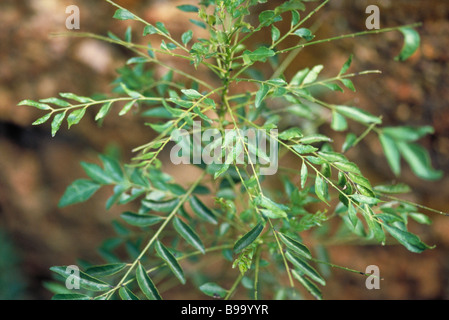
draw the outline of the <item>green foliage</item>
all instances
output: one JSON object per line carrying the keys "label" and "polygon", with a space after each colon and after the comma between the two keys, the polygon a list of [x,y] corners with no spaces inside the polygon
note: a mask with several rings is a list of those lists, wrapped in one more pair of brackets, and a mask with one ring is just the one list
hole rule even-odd
{"label": "green foliage", "polygon": [[[372,70],[348,73],[354,58],[351,54],[336,76],[327,78],[321,76],[324,65],[311,66],[297,71],[290,80],[283,74],[301,48],[330,41],[382,32],[401,31],[405,38],[404,45],[397,59],[403,61],[410,57],[419,47],[419,35],[412,25],[363,32],[318,40],[309,21],[329,1],[285,1],[274,9],[262,11],[255,19],[247,19],[254,6],[268,2],[263,0],[202,1],[197,5],[179,5],[180,15],[192,23],[192,30],[186,30],[177,40],[162,22],[150,23],[110,0],[105,0],[117,8],[113,18],[120,20],[135,20],[147,45],[132,43],[130,27],[125,33],[124,39],[110,33],[106,36],[85,34],[127,48],[135,55],[119,71],[111,97],[91,98],[69,93],[38,101],[25,100],[20,103],[47,112],[32,124],[42,125],[51,119],[51,134],[56,135],[65,120],[69,128],[79,123],[86,114],[94,113],[95,121],[100,122],[113,114],[120,116],[130,113],[143,119],[155,134],[155,139],[134,149],[135,155],[127,165],[109,155],[99,155],[100,164],[81,162],[87,176],[72,183],[61,198],[60,207],[87,201],[102,187],[111,186],[112,194],[105,204],[106,209],[133,202],[138,209],[124,212],[112,224],[117,236],[105,240],[98,250],[104,263],[86,266],[78,277],[83,291],[74,293],[54,284],[47,287],[55,293],[54,299],[163,299],[166,278],[174,277],[177,285],[192,281],[205,296],[228,299],[238,290],[247,291],[250,298],[285,297],[286,288],[302,288],[318,299],[322,299],[321,289],[334,266],[328,260],[324,243],[360,239],[360,243],[399,243],[412,252],[419,252],[431,248],[408,230],[409,219],[428,225],[431,221],[413,205],[391,195],[411,192],[405,184],[373,186],[354,161],[347,158],[344,153],[358,145],[370,132],[377,134],[389,165],[396,177],[401,173],[401,156],[419,178],[430,179],[441,178],[441,172],[432,168],[428,152],[417,141],[433,131],[431,127],[382,127],[382,116],[369,113],[360,106],[338,105],[324,101],[319,94],[323,88],[332,92],[355,91],[353,78],[380,71]],[[251,152],[270,162],[267,152],[256,150],[237,130],[218,143],[220,157],[229,151],[225,163],[194,163],[203,173],[186,189],[165,172],[160,157],[168,150],[174,129],[194,131],[194,121],[201,121],[201,130],[215,129],[219,134],[231,129],[279,130],[279,135],[267,134],[279,144],[278,154],[298,160],[293,167],[280,166],[274,178],[283,184],[283,190],[275,187],[260,173],[261,165],[251,161]],[[237,280],[232,284],[213,279],[193,267],[196,261],[220,258]],[[191,72],[181,71],[160,59],[164,54],[190,65]],[[336,151],[334,136],[322,135],[322,128],[333,130],[335,135],[347,134],[341,152]],[[270,42],[251,47],[247,40],[256,33]],[[342,232],[330,233],[327,223],[338,219]],[[52,271],[64,279],[70,276],[64,267],[51,267]],[[290,19],[290,30],[281,32],[277,22]],[[197,146],[187,144],[187,150],[206,151],[204,143]],[[168,70],[162,76],[153,72],[156,64]],[[210,36],[198,38],[196,28],[205,29]],[[265,78],[259,71],[261,67],[272,75]],[[281,118],[289,118],[290,127],[284,127]],[[286,38],[298,42],[288,48]],[[206,69],[214,79],[203,78]],[[162,41],[159,47],[153,46],[156,38]],[[287,274],[287,284],[280,280],[283,274]],[[236,161],[240,155],[246,160],[243,164]]]}

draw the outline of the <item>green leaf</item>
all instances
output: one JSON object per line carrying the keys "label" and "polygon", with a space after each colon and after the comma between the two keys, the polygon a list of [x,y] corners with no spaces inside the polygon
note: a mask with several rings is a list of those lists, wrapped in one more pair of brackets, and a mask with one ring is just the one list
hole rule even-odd
{"label": "green leaf", "polygon": [[345,73],[346,73],[350,66],[352,62],[353,57],[352,53],[341,69],[338,75],[340,76],[341,75]]}
{"label": "green leaf", "polygon": [[360,203],[362,203],[370,205],[375,205],[379,203],[380,201],[379,199],[363,195],[359,194],[354,194],[350,196],[352,199]]}
{"label": "green leaf", "polygon": [[215,298],[224,298],[226,295],[228,291],[217,284],[212,282],[208,282],[206,283],[205,283],[199,287],[200,291],[209,296]]}
{"label": "green leaf", "polygon": [[127,265],[126,263],[112,263],[110,264],[100,265],[96,266],[92,266],[86,269],[86,273],[92,276],[98,277],[109,276],[113,275],[123,270]]}
{"label": "green leaf", "polygon": [[279,134],[279,139],[286,140],[291,140],[303,137],[303,135],[300,129],[295,127],[294,127],[286,130]]}
{"label": "green leaf", "polygon": [[361,174],[361,172],[357,165],[355,163],[347,161],[343,162],[337,161],[338,162],[333,162],[333,166],[334,164],[338,169],[342,171],[347,172],[358,174]]}
{"label": "green leaf", "polygon": [[164,24],[165,23],[159,22],[157,22],[156,21],[155,26],[158,30],[164,34],[169,35],[170,35],[169,31],[166,28]]}
{"label": "green leaf", "polygon": [[291,10],[292,17],[291,22],[291,26],[293,26],[297,24],[298,24],[300,17],[300,15],[298,11],[294,10],[292,12]]}
{"label": "green leaf", "polygon": [[296,151],[300,154],[305,154],[314,152],[318,150],[319,149],[310,145],[306,145],[298,144],[299,145],[294,145],[293,148]]}
{"label": "green leaf", "polygon": [[320,300],[322,300],[322,296],[321,292],[317,286],[306,278],[300,275],[296,270],[292,270],[292,273],[293,275],[309,293],[317,299]]}
{"label": "green leaf", "polygon": [[114,40],[118,41],[122,41],[121,39],[111,32],[109,30],[107,33],[108,37]]}
{"label": "green leaf", "polygon": [[205,254],[205,249],[203,243],[198,235],[192,228],[177,217],[175,217],[173,221],[173,225],[176,231],[191,245],[197,249],[204,254]]}
{"label": "green leaf", "polygon": [[124,38],[126,42],[131,43],[132,41],[132,27],[130,26],[128,26],[125,32],[125,34]]}
{"label": "green leaf", "polygon": [[272,57],[276,54],[275,53],[274,51],[266,47],[259,47],[259,48],[252,52],[248,50],[246,50],[243,54],[245,64],[249,64],[253,62],[260,61],[265,62],[267,58]]}
{"label": "green leaf", "polygon": [[314,82],[317,78],[319,74],[322,70],[325,67],[322,65],[316,65],[309,71],[302,82],[302,84],[308,84]]}
{"label": "green leaf", "polygon": [[129,224],[134,226],[141,227],[147,227],[158,223],[165,219],[164,218],[159,216],[146,214],[139,214],[127,211],[120,215],[121,218]]}
{"label": "green leaf", "polygon": [[382,133],[387,135],[395,140],[400,140],[410,142],[418,140],[428,134],[434,134],[434,128],[430,126],[413,127],[409,126],[402,126],[398,127],[382,127]]}
{"label": "green leaf", "polygon": [[56,105],[62,107],[69,107],[70,105],[71,104],[67,102],[58,98],[52,97],[53,98],[40,99],[39,101],[46,104],[47,103]]}
{"label": "green leaf", "polygon": [[328,162],[324,159],[320,157],[312,156],[306,156],[306,158],[310,163],[318,165],[322,165],[326,163]]}
{"label": "green leaf", "polygon": [[218,170],[214,172],[214,179],[216,179],[223,174],[228,171],[228,170],[230,166],[230,164],[228,163],[224,163],[226,164],[221,165]]}
{"label": "green leaf", "polygon": [[213,224],[217,224],[218,223],[217,219],[212,211],[202,202],[195,196],[191,196],[189,200],[190,205],[192,209],[197,216],[205,221],[206,221]]}
{"label": "green leaf", "polygon": [[281,204],[279,204],[270,199],[265,196],[259,195],[255,200],[255,204],[261,206],[267,210],[262,209],[261,211],[266,217],[274,219],[282,218],[286,218],[287,216],[285,210],[289,210],[289,207]]}
{"label": "green leaf", "polygon": [[348,127],[348,125],[346,119],[340,114],[334,110],[333,109],[332,115],[332,119],[331,128],[336,131],[343,131],[347,129]]}
{"label": "green leaf", "polygon": [[161,212],[168,213],[174,210],[174,208],[178,205],[179,201],[179,198],[174,198],[172,199],[160,201],[148,200],[143,200],[142,203],[147,208],[157,212]]}
{"label": "green leaf", "polygon": [[170,42],[171,43],[165,43],[165,42],[163,39],[161,43],[161,48],[164,50],[169,51],[174,50],[178,47],[175,44]]}
{"label": "green leaf", "polygon": [[321,176],[317,174],[315,180],[315,185],[314,187],[315,193],[318,197],[321,200],[327,204],[328,203],[326,199],[327,191],[327,185],[324,180]]}
{"label": "green leaf", "polygon": [[357,136],[353,133],[349,132],[351,133],[348,133],[344,142],[342,146],[342,152],[344,153],[354,146],[354,144],[357,140]]}
{"label": "green leaf", "polygon": [[352,80],[345,78],[341,79],[340,78],[340,82],[346,87],[352,91],[355,92],[356,90],[352,81]]}
{"label": "green leaf", "polygon": [[426,149],[415,143],[411,143],[397,142],[396,144],[402,156],[405,160],[410,166],[415,175],[423,179],[430,180],[436,180],[440,179],[443,175],[443,171],[432,169],[430,157]]}
{"label": "green leaf", "polygon": [[400,154],[397,146],[394,140],[388,136],[384,134],[380,133],[379,135],[379,139],[381,143],[382,147],[383,150],[389,165],[393,172],[398,177],[401,171],[400,160]]}
{"label": "green leaf", "polygon": [[157,241],[155,245],[155,248],[157,253],[166,263],[174,274],[182,284],[185,284],[186,280],[185,279],[184,273],[182,269],[177,260],[165,246],[159,241]]}
{"label": "green leaf", "polygon": [[310,70],[308,67],[297,72],[293,77],[290,83],[290,86],[297,86],[301,85],[306,77]]}
{"label": "green leaf", "polygon": [[312,258],[312,256],[309,250],[305,245],[294,239],[282,233],[278,232],[279,237],[282,242],[287,246],[287,248],[300,255],[308,259]]}
{"label": "green leaf", "polygon": [[184,12],[193,12],[195,13],[199,11],[199,8],[193,5],[180,5],[176,7],[178,8],[178,9]]}
{"label": "green leaf", "polygon": [[[342,154],[338,152],[330,151],[319,151],[318,154],[320,156],[326,160],[330,163],[340,162],[345,163],[352,164],[352,163],[348,161],[346,157]],[[358,169],[356,165],[353,166],[356,167]]]}
{"label": "green leaf", "polygon": [[126,65],[137,64],[145,63],[149,61],[148,58],[144,57],[133,57],[131,58],[126,61]]}
{"label": "green leaf", "polygon": [[70,113],[67,119],[68,125],[69,130],[71,126],[79,123],[85,114],[86,110],[86,108],[82,108],[80,109],[74,110],[74,111]]}
{"label": "green leaf", "polygon": [[368,238],[373,238],[377,241],[381,243],[385,243],[385,233],[383,229],[382,230],[382,225],[386,225],[385,224],[381,224],[379,216],[375,214],[369,205],[365,204],[363,214],[368,227],[370,233]]}
{"label": "green leaf", "polygon": [[60,281],[59,282],[53,281],[45,281],[42,283],[44,288],[53,294],[73,294],[73,290],[67,288],[64,282]]}
{"label": "green leaf", "polygon": [[44,123],[51,117],[51,113],[49,113],[39,118],[31,124],[34,125],[39,125]]}
{"label": "green leaf", "polygon": [[95,101],[88,97],[79,96],[75,94],[71,93],[59,93],[60,96],[66,99],[69,99],[74,100],[83,104],[89,103]]}
{"label": "green leaf", "polygon": [[349,219],[352,224],[354,228],[356,228],[358,221],[359,221],[357,217],[357,212],[354,206],[350,203],[348,205],[348,215]]}
{"label": "green leaf", "polygon": [[403,46],[399,55],[395,57],[395,60],[404,61],[414,54],[419,47],[420,45],[420,36],[418,32],[412,28],[408,27],[403,27],[399,29],[402,34],[403,34],[404,38],[404,42]]}
{"label": "green leaf", "polygon": [[394,185],[379,185],[374,187],[374,190],[381,193],[388,194],[396,194],[407,193],[411,192],[411,188],[407,185],[402,183]]}
{"label": "green leaf", "polygon": [[307,41],[309,41],[315,38],[315,37],[309,29],[305,28],[300,28],[295,31],[294,34],[306,40]]}
{"label": "green leaf", "polygon": [[382,208],[381,207],[382,212],[375,215],[376,219],[388,224],[397,223],[399,224],[397,225],[405,226],[406,221],[406,217],[401,216],[395,212],[395,209],[386,207]]}
{"label": "green leaf", "polygon": [[105,185],[113,183],[115,181],[107,174],[106,174],[104,170],[99,166],[95,164],[85,163],[87,162],[81,162],[81,165],[84,170],[89,177],[96,182],[100,184],[105,184]]}
{"label": "green leaf", "polygon": [[370,124],[372,123],[377,124],[381,124],[382,122],[380,118],[373,115],[368,112],[355,107],[341,106],[336,106],[335,108],[337,112],[353,120],[361,123]]}
{"label": "green leaf", "polygon": [[[193,102],[185,100],[182,100],[178,98],[171,98],[167,100],[183,108],[191,108],[194,104]],[[193,97],[194,95],[199,96],[197,95],[196,95],[195,91],[190,91],[192,92],[187,92],[190,93]]]}
{"label": "green leaf", "polygon": [[332,173],[331,167],[329,163],[323,163],[321,167],[321,172],[324,177],[329,178],[331,177]]}
{"label": "green leaf", "polygon": [[113,220],[112,223],[113,228],[116,233],[120,236],[127,236],[130,234],[130,230],[117,221],[115,220]]}
{"label": "green leaf", "polygon": [[259,19],[260,25],[258,29],[259,29],[262,27],[268,26],[273,23],[282,20],[282,18],[279,14],[272,10],[265,10],[259,14]]}
{"label": "green leaf", "polygon": [[140,300],[134,293],[125,286],[124,286],[119,289],[119,295],[122,300]]}
{"label": "green leaf", "polygon": [[326,285],[326,282],[318,272],[306,262],[298,257],[298,256],[293,255],[290,251],[286,250],[288,251],[285,254],[286,258],[293,264],[296,269],[307,276],[314,281],[324,286]]}
{"label": "green leaf", "polygon": [[276,28],[273,24],[271,28],[271,33],[272,41],[273,43],[277,41],[280,37],[280,31],[277,27]]}
{"label": "green leaf", "polygon": [[430,218],[426,215],[419,213],[409,213],[409,215],[412,219],[421,224],[425,224],[428,225],[432,224],[432,222]]}
{"label": "green leaf", "polygon": [[120,20],[127,20],[131,19],[132,20],[136,19],[135,15],[128,11],[129,10],[123,9],[117,9],[113,17],[114,18]]}
{"label": "green leaf", "polygon": [[279,210],[265,209],[260,209],[260,211],[263,215],[265,217],[270,219],[274,219],[287,218],[287,214],[283,211]]}
{"label": "green leaf", "polygon": [[53,300],[91,300],[92,298],[86,295],[80,294],[56,294],[50,299]]}
{"label": "green leaf", "polygon": [[129,102],[125,104],[121,111],[119,112],[119,116],[122,116],[129,112],[135,103],[136,102],[134,99],[133,101],[129,101]]}
{"label": "green leaf", "polygon": [[139,92],[129,89],[125,84],[121,83],[120,82],[120,86],[126,94],[130,97],[134,99],[138,99],[144,97]]}
{"label": "green leaf", "polygon": [[110,156],[106,155],[101,155],[99,156],[103,164],[104,170],[107,175],[116,182],[121,182],[124,180],[124,176],[119,162],[114,158]]}
{"label": "green leaf", "polygon": [[100,109],[95,118],[95,121],[97,121],[104,118],[108,113],[113,103],[112,101],[111,101],[104,104],[103,105]]}
{"label": "green leaf", "polygon": [[23,100],[17,105],[20,106],[31,106],[41,110],[50,110],[52,109],[49,105],[42,103],[37,102],[32,100]]}
{"label": "green leaf", "polygon": [[150,300],[162,300],[162,298],[153,282],[139,261],[138,266],[136,272],[136,278],[139,286],[142,291],[146,297]]}
{"label": "green leaf", "polygon": [[198,106],[195,106],[193,109],[194,113],[200,117],[200,118],[206,122],[210,123],[211,125],[213,122],[213,120],[211,119],[202,112]]}
{"label": "green leaf", "polygon": [[372,187],[371,184],[368,179],[358,174],[349,173],[349,177],[351,181],[352,181],[358,185],[362,186],[367,189],[371,191],[372,191]]}
{"label": "green leaf", "polygon": [[[305,6],[302,2],[304,1],[292,0],[287,0],[289,1],[285,1],[279,6],[275,9],[276,13],[282,13],[288,11],[299,10],[304,11],[306,7]],[[315,0],[311,0],[313,1]]]}
{"label": "green leaf", "polygon": [[97,183],[90,180],[80,179],[73,182],[66,190],[64,194],[60,200],[58,206],[63,207],[88,200],[101,186],[101,185]]}
{"label": "green leaf", "polygon": [[431,249],[434,247],[429,246],[421,241],[419,237],[407,231],[402,230],[396,227],[390,225],[384,224],[384,227],[394,238],[411,252],[420,253],[427,249]]}
{"label": "green leaf", "polygon": [[300,141],[301,143],[306,144],[311,144],[319,142],[332,142],[332,139],[324,135],[320,134],[316,134],[312,135],[309,135],[301,138]]}
{"label": "green leaf", "polygon": [[184,32],[181,37],[182,42],[185,46],[186,45],[192,40],[193,36],[193,31],[191,30],[187,30],[189,31]]}
{"label": "green leaf", "polygon": [[325,83],[321,83],[319,84],[323,85],[333,91],[337,91],[344,92],[344,91],[338,84],[334,83],[329,83],[323,82]]}
{"label": "green leaf", "polygon": [[198,90],[190,89],[181,89],[182,93],[186,95],[187,97],[188,98],[193,100],[202,98],[204,96],[197,91]]}
{"label": "green leaf", "polygon": [[340,106],[336,106],[335,108],[337,112],[355,121],[367,124],[375,123],[376,124],[381,124],[382,120],[378,117],[375,116],[364,110],[354,107]]}
{"label": "green leaf", "polygon": [[146,123],[146,125],[148,125],[155,131],[159,133],[160,133],[164,132],[168,130],[170,131],[166,133],[171,133],[171,132],[173,128],[173,121],[166,121],[168,122],[160,123]]}
{"label": "green leaf", "polygon": [[234,253],[238,253],[240,252],[251,244],[256,240],[263,230],[264,229],[264,225],[262,223],[258,223],[257,225],[242,237],[236,242],[233,249]]}
{"label": "green leaf", "polygon": [[63,121],[65,116],[65,112],[63,112],[56,115],[55,116],[51,124],[52,136],[54,137],[59,129]]}
{"label": "green leaf", "polygon": [[146,25],[144,28],[143,32],[143,36],[154,34],[157,34],[158,32],[158,31],[154,26],[150,25]]}
{"label": "green leaf", "polygon": [[206,29],[207,28],[206,24],[202,21],[193,19],[189,19],[190,22],[199,27],[203,29]]}
{"label": "green leaf", "polygon": [[[171,119],[175,116],[164,106],[165,107],[158,107],[147,110],[140,115],[143,117],[151,117],[167,119]],[[170,107],[171,110],[176,110],[175,113],[176,111],[177,113],[177,109],[173,108]]]}
{"label": "green leaf", "polygon": [[262,102],[265,98],[267,95],[269,91],[269,86],[265,84],[261,84],[260,88],[256,94],[255,101],[255,107],[258,108],[259,108]]}
{"label": "green leaf", "polygon": [[305,163],[305,161],[303,161],[300,174],[301,178],[301,188],[304,189],[307,179],[308,175],[308,171],[307,166]]}
{"label": "green leaf", "polygon": [[92,291],[104,291],[112,287],[108,284],[85,273],[80,270],[78,275],[76,272],[71,272],[72,270],[66,266],[55,266],[50,268],[50,270],[60,275],[66,279],[69,277],[75,282],[79,282],[80,287]]}

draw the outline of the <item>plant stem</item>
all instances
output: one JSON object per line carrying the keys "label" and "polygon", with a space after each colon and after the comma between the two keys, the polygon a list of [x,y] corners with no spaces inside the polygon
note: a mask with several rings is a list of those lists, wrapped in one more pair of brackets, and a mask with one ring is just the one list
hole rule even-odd
{"label": "plant stem", "polygon": [[[63,33],[53,33],[52,36],[59,36],[82,37],[86,37],[103,41],[123,46],[127,48],[135,53],[151,62],[155,63],[167,69],[185,77],[200,84],[209,89],[212,90],[213,88],[210,84],[179,69],[169,65],[157,59],[153,58],[149,56],[145,53],[137,49],[137,48],[149,50],[151,49],[148,47],[106,37],[90,33],[83,33],[65,32]],[[184,55],[180,57],[185,57]]]}
{"label": "plant stem", "polygon": [[261,246],[258,246],[256,251],[255,260],[255,267],[254,286],[254,299],[257,300],[258,300],[258,296],[259,294],[258,290],[259,282],[259,271],[260,267],[261,251]]}
{"label": "plant stem", "polygon": [[228,292],[224,299],[225,300],[229,300],[232,295],[235,291],[241,281],[243,277],[243,274],[241,273],[239,273],[239,275]]}
{"label": "plant stem", "polygon": [[313,45],[348,38],[354,38],[360,36],[372,34],[378,34],[393,31],[400,30],[398,29],[409,27],[417,27],[421,25],[421,23],[415,23],[411,24],[402,26],[386,28],[382,29],[365,31],[348,34],[319,40],[313,41],[307,42],[309,43],[302,44],[285,49],[277,51],[276,54],[284,53],[298,48],[302,48]]}
{"label": "plant stem", "polygon": [[111,298],[113,293],[121,287],[127,277],[136,266],[140,260],[149,249],[155,241],[171,220],[176,214],[179,209],[184,203],[192,193],[193,191],[202,180],[206,174],[205,170],[201,175],[192,185],[187,192],[183,195],[181,199],[177,205],[167,217],[159,228],[144,248],[125,274],[120,281],[114,288],[110,290],[107,296],[107,300]]}
{"label": "plant stem", "polygon": [[383,280],[383,278],[381,278],[375,275],[365,273],[365,272],[360,271],[356,270],[330,263],[326,261],[318,260],[320,259],[311,258],[310,260],[317,263],[321,264],[325,264],[331,267],[336,268],[350,272],[355,273],[366,276],[372,276],[380,278],[380,280]]}

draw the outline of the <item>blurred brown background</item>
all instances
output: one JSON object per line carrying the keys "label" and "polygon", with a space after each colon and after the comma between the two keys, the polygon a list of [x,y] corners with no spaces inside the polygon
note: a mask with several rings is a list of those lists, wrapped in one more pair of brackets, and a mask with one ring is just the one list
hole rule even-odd
{"label": "blurred brown background", "polygon": [[[125,49],[93,40],[48,36],[51,32],[65,32],[66,7],[72,4],[79,5],[81,12],[81,32],[105,34],[109,30],[122,35],[128,23],[112,19],[114,9],[104,1],[32,0],[2,0],[0,6],[0,299],[46,299],[51,296],[41,285],[50,278],[49,266],[71,264],[79,257],[97,259],[95,249],[111,232],[110,221],[121,213],[117,209],[105,210],[104,205],[110,190],[101,191],[87,203],[62,209],[57,209],[57,203],[67,186],[74,180],[84,176],[79,161],[96,161],[96,154],[112,144],[121,148],[124,159],[130,159],[130,149],[147,141],[152,133],[131,115],[120,119],[110,114],[100,129],[96,124],[92,113],[69,131],[63,127],[55,138],[51,138],[49,125],[34,127],[30,125],[41,114],[30,108],[15,106],[23,99],[39,99],[55,96],[60,92],[72,92],[82,95],[111,92],[110,82],[117,76],[116,71],[131,55]],[[375,114],[383,114],[385,125],[434,125],[435,134],[420,141],[430,150],[434,167],[445,172],[445,177],[439,181],[428,182],[417,179],[405,165],[399,181],[408,183],[415,191],[408,199],[443,211],[449,211],[449,183],[447,176],[449,165],[449,92],[448,88],[449,32],[449,2],[436,0],[377,0],[365,1],[334,0],[318,14],[319,37],[365,30],[366,5],[377,4],[381,11],[381,28],[416,22],[423,22],[420,32],[423,41],[418,53],[404,63],[393,61],[402,46],[402,35],[396,32],[341,41],[306,49],[289,70],[293,71],[320,63],[325,66],[323,75],[335,75],[350,53],[355,54],[352,70],[379,69],[383,74],[359,77],[354,80],[358,93],[334,94],[332,102],[350,102]],[[412,225],[426,243],[436,244],[437,248],[419,255],[410,253],[402,247],[358,247],[333,245],[329,247],[332,262],[360,270],[371,264],[379,265],[382,277],[381,290],[366,290],[362,276],[336,270],[332,273],[323,296],[328,299],[449,299],[449,218],[430,213],[434,222],[431,227]],[[177,1],[123,0],[118,1],[151,21],[162,21],[179,35],[186,27],[174,5],[186,3]],[[375,137],[370,137],[350,154],[373,181],[378,183],[395,181]],[[185,294],[186,298],[201,298],[197,291]]]}

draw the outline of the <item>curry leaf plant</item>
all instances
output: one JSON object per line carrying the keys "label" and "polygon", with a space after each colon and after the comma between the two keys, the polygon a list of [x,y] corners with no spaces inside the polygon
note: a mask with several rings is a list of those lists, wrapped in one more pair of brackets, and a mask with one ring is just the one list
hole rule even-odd
{"label": "curry leaf plant", "polygon": [[[176,37],[163,22],[150,23],[111,0],[105,0],[117,9],[113,18],[133,23],[134,32],[140,33],[143,41],[132,43],[130,27],[123,37],[109,33],[105,36],[86,33],[74,33],[69,35],[94,38],[127,48],[134,56],[121,68],[112,93],[100,99],[69,93],[38,101],[24,100],[19,104],[37,108],[44,113],[33,125],[49,123],[53,137],[66,123],[68,128],[78,124],[88,112],[98,123],[109,117],[119,117],[131,112],[154,132],[154,139],[133,149],[135,156],[125,164],[110,155],[100,154],[98,163],[81,163],[87,177],[72,182],[59,202],[60,207],[87,201],[103,186],[112,186],[112,193],[105,204],[106,209],[134,202],[138,209],[133,212],[126,210],[111,223],[117,236],[106,240],[98,250],[103,263],[83,263],[80,275],[81,289],[75,292],[54,286],[55,299],[163,299],[171,288],[190,284],[205,298],[229,299],[236,297],[258,299],[314,297],[320,299],[329,274],[322,274],[323,266],[361,273],[348,266],[338,266],[325,259],[326,244],[358,238],[360,244],[402,245],[404,249],[419,253],[432,247],[408,230],[410,219],[427,225],[431,221],[419,210],[428,208],[400,199],[400,194],[412,191],[406,184],[372,185],[357,164],[357,159],[349,159],[344,152],[355,147],[370,133],[378,138],[392,172],[399,177],[403,158],[417,176],[423,179],[440,179],[441,172],[432,168],[428,152],[417,141],[434,130],[430,127],[387,127],[382,125],[382,116],[365,111],[363,106],[333,104],[318,94],[324,90],[330,92],[355,91],[354,77],[380,72],[376,70],[349,72],[353,58],[350,54],[338,73],[328,79],[321,76],[324,65],[310,66],[287,78],[285,71],[292,68],[291,62],[304,48],[327,42],[389,32],[401,32],[405,41],[395,60],[404,61],[414,53],[419,45],[418,24],[366,31],[326,38],[315,37],[316,27],[309,22],[329,1],[298,0],[284,1],[271,10],[259,9],[266,0],[204,0],[197,5],[187,4],[176,7],[192,27]],[[207,163],[203,160],[182,166],[195,166],[202,171],[191,184],[184,185],[166,172],[160,157],[172,151],[173,132],[182,129],[189,133],[210,130],[223,134],[227,129],[235,130],[218,145],[219,155],[226,150],[231,156],[223,163]],[[262,163],[252,161],[250,155],[255,153],[263,160],[271,160],[266,151],[255,151],[239,130],[252,129],[267,132],[267,137],[277,143],[276,155],[294,160],[290,166],[280,166],[274,175],[261,175]],[[323,135],[322,127],[347,136],[343,146],[337,146],[332,136]],[[71,276],[63,265],[51,268],[62,280]],[[185,63],[188,68],[177,69],[162,56]],[[224,267],[220,272],[211,272],[206,266],[213,261]],[[327,226],[336,222],[341,232],[329,233]],[[160,76],[154,72],[155,65],[167,71]],[[287,31],[279,26],[280,20],[289,21]],[[253,38],[265,39],[264,43],[254,47]],[[203,140],[198,147],[204,152],[207,143]],[[247,161],[237,162],[240,155]]]}

